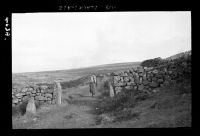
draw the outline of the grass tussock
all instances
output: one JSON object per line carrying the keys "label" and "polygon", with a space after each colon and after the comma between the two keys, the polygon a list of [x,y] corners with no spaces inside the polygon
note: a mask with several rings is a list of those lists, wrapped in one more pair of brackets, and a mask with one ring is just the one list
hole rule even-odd
{"label": "grass tussock", "polygon": [[100,117],[105,114],[109,118],[114,118],[112,122],[117,122],[135,119],[140,120],[135,125],[146,127],[191,127],[191,84],[190,80],[184,80],[183,82],[175,84],[175,86],[168,87],[164,87],[159,89],[160,91],[156,93],[150,94],[143,92],[139,92],[132,90],[123,90],[115,96],[113,98],[107,97],[101,100],[95,107],[95,113],[97,116],[97,123],[100,124],[104,118]]}
{"label": "grass tussock", "polygon": [[133,107],[134,105],[135,100],[134,95],[134,91],[127,90],[123,90],[122,92],[117,94],[116,96],[112,98],[108,97],[102,100],[96,107],[98,110],[96,111],[98,115],[99,114],[100,114],[112,112],[119,110],[125,107]]}

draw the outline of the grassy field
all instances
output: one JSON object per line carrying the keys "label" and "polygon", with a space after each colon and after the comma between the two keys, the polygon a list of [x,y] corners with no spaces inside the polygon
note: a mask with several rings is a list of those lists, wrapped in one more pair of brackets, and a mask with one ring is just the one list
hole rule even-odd
{"label": "grassy field", "polygon": [[119,70],[122,70],[134,67],[135,66],[137,66],[141,63],[139,62],[131,62],[129,63],[120,63],[103,65],[91,67],[85,68],[76,69],[66,70],[49,71],[37,72],[18,73],[13,73],[12,76],[13,84],[19,84],[27,82],[44,82],[49,81],[60,80],[64,82],[72,80],[75,80],[88,75],[91,74],[103,74]]}

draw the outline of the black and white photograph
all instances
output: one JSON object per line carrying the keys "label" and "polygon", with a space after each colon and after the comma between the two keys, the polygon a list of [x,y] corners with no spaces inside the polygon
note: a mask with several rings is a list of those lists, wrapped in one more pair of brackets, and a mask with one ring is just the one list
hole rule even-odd
{"label": "black and white photograph", "polygon": [[12,13],[11,21],[12,45],[12,129],[63,129],[86,128],[180,128],[191,127],[192,114],[191,69],[191,11],[120,11],[118,12],[42,12]]}

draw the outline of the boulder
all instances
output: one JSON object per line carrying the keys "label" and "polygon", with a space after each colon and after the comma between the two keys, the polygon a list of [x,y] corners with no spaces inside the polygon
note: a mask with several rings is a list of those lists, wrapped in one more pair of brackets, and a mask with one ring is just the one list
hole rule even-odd
{"label": "boulder", "polygon": [[157,81],[157,78],[156,77],[152,77],[152,81]]}
{"label": "boulder", "polygon": [[141,91],[144,89],[144,85],[143,84],[138,86],[138,90]]}
{"label": "boulder", "polygon": [[135,83],[138,84],[139,84],[140,81],[139,78],[135,78]]}
{"label": "boulder", "polygon": [[137,73],[136,73],[132,76],[135,78],[139,78],[139,74]]}
{"label": "boulder", "polygon": [[158,74],[158,70],[155,69],[151,72],[154,74]]}
{"label": "boulder", "polygon": [[38,93],[42,91],[38,88],[39,89],[36,89],[37,94]]}
{"label": "boulder", "polygon": [[28,87],[28,91],[32,92],[34,90],[31,86],[29,89]]}
{"label": "boulder", "polygon": [[122,89],[122,87],[115,87],[115,91],[121,91]]}
{"label": "boulder", "polygon": [[32,97],[36,95],[31,93],[30,96]]}
{"label": "boulder", "polygon": [[33,93],[35,94],[36,92],[36,90],[33,90],[33,91],[30,92]]}
{"label": "boulder", "polygon": [[28,88],[24,88],[20,91],[24,93],[28,91]]}
{"label": "boulder", "polygon": [[164,84],[160,84],[160,87],[164,87]]}
{"label": "boulder", "polygon": [[149,81],[147,80],[143,80],[143,83],[145,86],[149,84]]}
{"label": "boulder", "polygon": [[137,67],[132,68],[133,71],[136,72],[137,72]]}
{"label": "boulder", "polygon": [[52,89],[48,89],[46,90],[44,91],[48,93],[53,93],[55,91]]}
{"label": "boulder", "polygon": [[127,85],[130,86],[135,86],[137,84],[134,82],[128,82]]}
{"label": "boulder", "polygon": [[37,96],[41,96],[41,93],[36,93]]}
{"label": "boulder", "polygon": [[125,89],[129,90],[133,89],[133,86],[126,86]]}
{"label": "boulder", "polygon": [[124,77],[124,81],[127,82],[131,81],[130,80],[130,78],[128,77]]}
{"label": "boulder", "polygon": [[35,100],[40,100],[41,101],[47,99],[45,97],[41,96],[37,96],[36,95]]}
{"label": "boulder", "polygon": [[173,72],[171,71],[167,71],[169,72],[167,73],[171,75]]}
{"label": "boulder", "polygon": [[132,77],[130,77],[130,81],[133,82],[134,82],[134,78]]}
{"label": "boulder", "polygon": [[21,93],[17,93],[15,96],[19,98],[20,98],[24,95]]}
{"label": "boulder", "polygon": [[52,94],[46,93],[45,96],[46,97],[52,98]]}
{"label": "boulder", "polygon": [[164,81],[163,85],[164,83],[164,86],[167,86],[171,83],[168,81]]}
{"label": "boulder", "polygon": [[147,78],[148,82],[151,82],[153,80],[151,78]]}
{"label": "boulder", "polygon": [[29,95],[31,94],[31,92],[27,92],[24,94]]}
{"label": "boulder", "polygon": [[44,90],[48,88],[49,87],[45,85],[41,85],[40,88],[42,90]]}
{"label": "boulder", "polygon": [[156,88],[151,91],[155,93],[159,91],[159,89],[157,88]]}
{"label": "boulder", "polygon": [[163,79],[159,79],[156,81],[160,84],[164,82],[164,80]]}
{"label": "boulder", "polygon": [[13,99],[12,102],[13,103],[15,104],[19,102],[18,99]]}
{"label": "boulder", "polygon": [[120,76],[114,76],[114,82],[116,82],[120,81]]}
{"label": "boulder", "polygon": [[169,75],[165,75],[167,76],[164,76],[164,80],[168,81],[172,79],[171,78]]}
{"label": "boulder", "polygon": [[120,82],[114,85],[117,86],[125,86],[126,84],[127,83]]}
{"label": "boulder", "polygon": [[149,84],[149,85],[154,88],[158,87],[160,85],[156,82],[154,81]]}
{"label": "boulder", "polygon": [[149,90],[147,89],[143,89],[143,92],[149,92]]}

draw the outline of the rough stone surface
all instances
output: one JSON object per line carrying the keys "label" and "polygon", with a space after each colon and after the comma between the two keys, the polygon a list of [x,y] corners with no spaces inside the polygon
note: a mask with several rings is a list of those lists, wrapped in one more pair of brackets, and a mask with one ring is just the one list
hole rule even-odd
{"label": "rough stone surface", "polygon": [[[44,102],[45,104],[46,100],[47,100],[51,101],[49,103],[53,104],[52,101],[57,98],[57,96],[55,92],[55,84],[50,84],[46,85],[41,85],[43,87],[40,87],[40,85],[26,85],[24,87],[18,88],[13,88],[12,91],[12,104],[16,106],[28,100],[29,100],[32,96],[37,103],[37,101],[40,102]],[[41,91],[41,89],[44,89],[45,88],[46,90]],[[49,89],[50,88],[52,89]]]}
{"label": "rough stone surface", "polygon": [[31,114],[35,115],[36,113],[36,108],[34,98],[31,98],[28,102],[26,109],[26,114]]}
{"label": "rough stone surface", "polygon": [[144,89],[144,85],[139,85],[138,88],[139,91],[142,91]]}
{"label": "rough stone surface", "polygon": [[[177,60],[171,61],[163,61],[161,66],[155,67],[135,67],[131,69],[125,70],[126,71],[115,72],[114,82],[115,92],[117,89],[117,91],[121,90],[118,88],[134,88],[134,90],[136,90],[140,91],[145,89],[147,92],[147,90],[150,91],[154,90],[159,87],[171,85],[176,83],[176,80],[179,79],[183,78],[184,75],[185,77],[184,73],[189,73],[188,75],[192,74],[191,73],[191,60],[187,59],[185,60],[180,60],[182,61]],[[157,59],[155,60],[159,60],[160,63],[161,61],[161,59]],[[128,76],[128,77],[126,76],[127,74]]]}
{"label": "rough stone surface", "polygon": [[133,89],[133,86],[127,86],[124,88],[128,90]]}
{"label": "rough stone surface", "polygon": [[52,98],[52,94],[48,94],[50,93],[46,94],[45,93],[45,97],[47,97]]}
{"label": "rough stone surface", "polygon": [[150,86],[155,88],[159,86],[160,85],[156,82],[152,82],[151,81]]}

